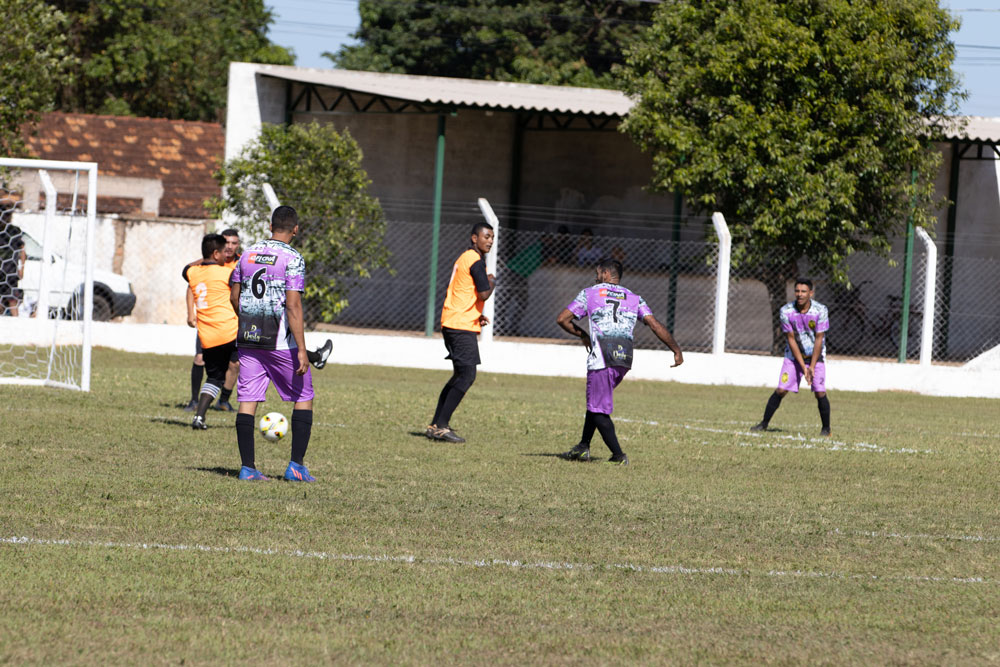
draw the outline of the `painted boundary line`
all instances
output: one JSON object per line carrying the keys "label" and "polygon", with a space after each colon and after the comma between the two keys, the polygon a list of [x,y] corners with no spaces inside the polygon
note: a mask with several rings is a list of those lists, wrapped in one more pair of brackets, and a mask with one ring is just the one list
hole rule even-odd
{"label": "painted boundary line", "polygon": [[779,570],[757,571],[719,567],[698,568],[679,565],[649,566],[630,564],[592,564],[565,562],[537,562],[503,559],[485,559],[427,558],[415,556],[372,555],[360,554],[341,554],[318,551],[280,550],[249,547],[222,547],[199,545],[109,542],[56,539],[44,539],[14,536],[0,539],[0,544],[38,546],[57,546],[139,550],[152,551],[156,550],[224,554],[247,554],[348,562],[387,563],[440,566],[486,568],[495,567],[518,570],[581,571],[628,571],[658,575],[709,575],[735,577],[797,578],[808,579],[828,579],[848,581],[888,581],[918,583],[980,584],[995,585],[997,581],[980,577],[947,577],[923,575],[884,575],[795,570]]}

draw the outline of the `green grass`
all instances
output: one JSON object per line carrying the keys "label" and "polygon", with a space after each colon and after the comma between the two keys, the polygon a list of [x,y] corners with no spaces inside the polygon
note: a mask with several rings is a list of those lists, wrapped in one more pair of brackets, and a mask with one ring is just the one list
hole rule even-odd
{"label": "green grass", "polygon": [[[583,380],[481,374],[452,421],[468,445],[432,443],[421,435],[447,372],[332,365],[314,375],[318,392],[312,441],[306,461],[318,484],[240,484],[233,417],[211,412],[208,432],[193,432],[179,406],[187,391],[187,359],[95,350],[92,393],[2,386],[0,426],[0,663],[508,663],[987,663],[1000,661],[1000,539],[998,419],[994,401],[891,394],[832,393],[834,441],[819,440],[815,401],[807,394],[787,398],[771,425],[782,430],[755,436],[745,430],[759,418],[769,391],[626,380],[616,393],[616,424],[631,467],[566,462],[552,456],[578,442],[583,413]],[[257,466],[272,477],[284,472],[289,446],[257,440]],[[259,410],[291,411],[275,399]],[[592,452],[607,457],[597,435]]]}

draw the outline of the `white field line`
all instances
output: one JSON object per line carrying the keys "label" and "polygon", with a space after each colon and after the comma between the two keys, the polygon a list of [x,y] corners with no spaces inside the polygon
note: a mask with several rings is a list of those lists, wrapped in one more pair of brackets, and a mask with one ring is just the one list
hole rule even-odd
{"label": "white field line", "polygon": [[343,554],[315,551],[266,549],[251,547],[223,547],[200,545],[110,542],[60,539],[44,539],[14,536],[0,539],[0,544],[39,546],[62,546],[71,547],[194,552],[221,554],[247,554],[348,562],[393,563],[420,565],[482,568],[497,567],[519,570],[584,571],[619,571],[623,570],[660,575],[710,575],[736,577],[748,577],[830,579],[849,581],[899,581],[915,583],[998,584],[996,580],[979,577],[953,577],[906,574],[886,575],[794,570],[765,570],[757,571],[720,567],[688,567],[680,565],[653,566],[629,564],[592,564],[551,561],[536,562],[490,558],[480,559],[436,558],[367,554]]}
{"label": "white field line", "polygon": [[[747,442],[737,443],[742,447],[752,447],[768,449],[796,449],[874,453],[901,454],[931,454],[933,450],[925,449],[921,450],[910,448],[888,448],[866,442],[849,443],[821,437],[807,437],[800,434],[783,434],[751,432],[742,429],[736,430],[706,427],[680,423],[665,423],[661,425],[690,430],[757,438],[765,437],[769,440],[774,439],[792,441],[800,444],[790,444],[770,442],[751,443]],[[619,418],[615,421],[630,423],[638,423],[654,426],[661,426],[658,421]]]}
{"label": "white field line", "polygon": [[829,534],[844,536],[852,536],[874,538],[896,539],[907,541],[925,540],[930,541],[954,541],[978,543],[995,543],[1000,542],[1000,538],[976,535],[958,535],[944,534],[940,535],[926,534],[906,534],[884,531],[843,531],[839,529],[833,529]]}

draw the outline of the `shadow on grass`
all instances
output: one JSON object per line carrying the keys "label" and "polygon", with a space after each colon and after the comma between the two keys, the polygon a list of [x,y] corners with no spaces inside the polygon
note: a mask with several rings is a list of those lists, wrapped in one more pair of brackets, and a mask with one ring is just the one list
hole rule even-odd
{"label": "shadow on grass", "polygon": [[[150,418],[151,422],[159,423],[176,426],[181,426],[190,429],[193,416],[189,417],[182,417],[178,418],[172,417],[155,416]],[[235,422],[220,423],[208,421],[209,429],[216,429],[220,428],[235,429]]]}
{"label": "shadow on grass", "polygon": [[552,453],[544,452],[542,453],[527,453],[521,454],[521,456],[532,457],[540,457],[557,458],[565,461],[568,463],[586,463],[599,462],[599,459],[592,458],[587,461],[583,461],[576,459],[567,459],[563,453]]}
{"label": "shadow on grass", "polygon": [[195,471],[212,473],[224,477],[238,477],[239,473],[239,469],[224,468],[224,467],[217,466],[212,468],[200,467],[194,468]]}

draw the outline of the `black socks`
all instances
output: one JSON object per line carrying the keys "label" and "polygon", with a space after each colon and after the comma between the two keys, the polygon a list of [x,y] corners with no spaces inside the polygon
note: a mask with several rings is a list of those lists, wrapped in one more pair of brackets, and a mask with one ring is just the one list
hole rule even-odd
{"label": "black socks", "polygon": [[197,401],[199,396],[205,369],[204,365],[192,364],[191,373],[191,401]]}
{"label": "black socks", "polygon": [[236,426],[238,446],[242,466],[250,468],[255,468],[255,456],[254,441],[255,419],[254,415],[244,414],[237,414],[236,419]]}
{"label": "black socks", "polygon": [[292,434],[291,453],[291,461],[301,465],[308,447],[311,434],[311,428],[313,421],[313,410],[293,409],[291,417],[291,430]]}
{"label": "black socks", "polygon": [[608,414],[587,412],[588,416],[593,415],[593,420],[604,441],[614,456],[621,456],[623,453],[618,442],[613,422]]}
{"label": "black socks", "polygon": [[817,397],[817,405],[821,417],[822,427],[824,430],[829,431],[830,427],[830,404],[827,396]]}
{"label": "black socks", "polygon": [[763,418],[761,423],[766,427],[769,423],[774,414],[781,404],[783,396],[775,392],[769,397],[765,410]]}

